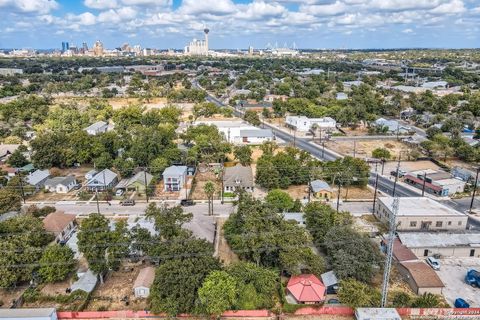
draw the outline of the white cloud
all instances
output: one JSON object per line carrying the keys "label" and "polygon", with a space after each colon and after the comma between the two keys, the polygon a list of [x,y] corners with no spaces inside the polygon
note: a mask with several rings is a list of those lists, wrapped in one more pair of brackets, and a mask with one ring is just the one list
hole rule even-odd
{"label": "white cloud", "polygon": [[447,1],[443,0],[373,0],[367,4],[368,8],[374,8],[382,10],[391,11],[418,10],[423,9],[431,9]]}
{"label": "white cloud", "polygon": [[0,7],[12,8],[16,11],[27,13],[38,13],[43,14],[48,13],[53,10],[58,8],[58,3],[54,0],[0,0]]}
{"label": "white cloud", "polygon": [[237,11],[235,15],[238,19],[250,20],[254,20],[258,21],[274,17],[280,17],[288,12],[285,7],[279,4],[275,3],[267,3],[263,1],[256,1],[244,6],[238,6]]}
{"label": "white cloud", "polygon": [[454,0],[447,3],[442,4],[431,10],[432,13],[439,14],[452,14],[461,13],[465,11],[466,10],[463,1],[459,0]]}
{"label": "white cloud", "polygon": [[414,29],[408,28],[403,30],[402,29],[402,33],[406,33],[406,34],[415,32],[412,30]]}
{"label": "white cloud", "polygon": [[123,4],[131,6],[165,6],[170,5],[172,4],[172,0],[121,0]]}
{"label": "white cloud", "polygon": [[235,12],[236,10],[235,4],[230,0],[183,0],[181,7],[178,10],[179,13],[184,14],[190,14],[192,15],[208,13],[211,14],[229,14]]}
{"label": "white cloud", "polygon": [[118,5],[117,0],[85,0],[84,3],[85,6],[94,9],[98,9],[102,10],[105,9],[109,9],[116,8]]}
{"label": "white cloud", "polygon": [[112,9],[102,12],[98,15],[98,21],[103,23],[104,22],[118,23],[122,21],[134,19],[135,18],[137,14],[136,10],[130,7],[124,7],[116,10]]}
{"label": "white cloud", "polygon": [[317,5],[301,6],[300,9],[301,12],[306,12],[314,15],[323,16],[329,16],[341,14],[346,12],[348,8],[349,7],[342,2],[338,1],[334,2],[336,3],[329,4]]}
{"label": "white cloud", "polygon": [[88,26],[90,25],[94,25],[96,22],[96,16],[89,12],[85,12],[77,16],[76,17],[77,22],[81,25]]}

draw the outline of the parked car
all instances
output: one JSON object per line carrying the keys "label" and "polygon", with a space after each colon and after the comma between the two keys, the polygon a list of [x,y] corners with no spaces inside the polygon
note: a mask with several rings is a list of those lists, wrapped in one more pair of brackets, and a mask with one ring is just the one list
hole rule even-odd
{"label": "parked car", "polygon": [[436,258],[432,257],[428,257],[426,260],[427,264],[428,264],[435,270],[440,270],[440,263]]}
{"label": "parked car", "polygon": [[186,206],[191,206],[195,205],[194,201],[190,199],[182,199],[180,202],[181,206],[188,207]]}
{"label": "parked car", "polygon": [[465,282],[470,285],[474,287],[480,287],[480,272],[474,269],[469,269],[471,270],[468,270],[466,275],[465,278]]}
{"label": "parked car", "polygon": [[115,194],[117,197],[122,196],[124,194],[124,190],[122,189],[118,189]]}
{"label": "parked car", "polygon": [[467,303],[464,299],[460,298],[457,298],[454,303],[454,307],[457,308],[468,308],[470,307],[469,303]]}
{"label": "parked car", "polygon": [[339,299],[333,298],[329,299],[328,298],[327,304],[340,304],[340,303]]}
{"label": "parked car", "polygon": [[[401,178],[405,176],[406,172],[406,171],[399,169],[398,172],[398,178]],[[396,175],[397,177],[397,170],[394,170],[390,172],[391,175],[395,177]]]}
{"label": "parked car", "polygon": [[134,206],[135,204],[135,200],[124,200],[120,202],[120,205],[123,206]]}

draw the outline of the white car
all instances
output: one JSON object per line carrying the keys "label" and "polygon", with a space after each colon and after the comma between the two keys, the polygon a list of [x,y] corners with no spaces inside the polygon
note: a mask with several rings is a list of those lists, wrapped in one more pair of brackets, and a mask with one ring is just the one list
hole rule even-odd
{"label": "white car", "polygon": [[428,257],[426,260],[427,264],[428,264],[435,270],[440,270],[440,263],[436,258],[432,257]]}
{"label": "white car", "polygon": [[118,189],[115,194],[117,197],[122,196],[124,194],[124,190],[122,189]]}

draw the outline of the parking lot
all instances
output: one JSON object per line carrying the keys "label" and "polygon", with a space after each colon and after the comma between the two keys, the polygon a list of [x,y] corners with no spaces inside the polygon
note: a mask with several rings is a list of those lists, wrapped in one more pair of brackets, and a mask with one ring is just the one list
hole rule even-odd
{"label": "parking lot", "polygon": [[442,259],[440,271],[436,271],[445,286],[443,294],[448,303],[453,306],[454,302],[456,298],[462,298],[468,302],[471,307],[480,307],[480,288],[475,288],[465,283],[464,278],[468,270],[473,268],[479,270],[480,270],[480,260],[477,258],[459,258],[453,259]]}

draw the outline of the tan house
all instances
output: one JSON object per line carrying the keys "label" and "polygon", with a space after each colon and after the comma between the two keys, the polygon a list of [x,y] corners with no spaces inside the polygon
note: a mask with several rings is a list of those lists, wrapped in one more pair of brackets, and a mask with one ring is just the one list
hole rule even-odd
{"label": "tan house", "polygon": [[399,263],[397,267],[400,273],[406,280],[406,281],[414,292],[419,295],[423,295],[424,293],[441,294],[445,286],[435,271],[429,266],[425,262],[416,260],[418,261],[407,261]]}
{"label": "tan house", "polygon": [[134,283],[133,290],[134,290],[134,294],[136,298],[146,298],[149,296],[150,292],[150,288],[152,285],[154,281],[155,277],[155,271],[154,267],[149,266],[140,270],[140,271]]}
{"label": "tan house", "polygon": [[328,184],[328,183],[322,180],[315,180],[310,182],[310,187],[314,197],[319,199],[328,200],[332,198],[333,192],[331,188]]}
{"label": "tan house", "polygon": [[55,242],[59,243],[62,242],[66,242],[70,237],[72,233],[76,227],[75,215],[70,214],[66,214],[60,211],[55,212],[51,213],[44,218],[43,223],[44,229],[55,236]]}

